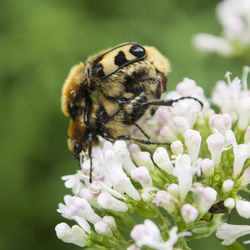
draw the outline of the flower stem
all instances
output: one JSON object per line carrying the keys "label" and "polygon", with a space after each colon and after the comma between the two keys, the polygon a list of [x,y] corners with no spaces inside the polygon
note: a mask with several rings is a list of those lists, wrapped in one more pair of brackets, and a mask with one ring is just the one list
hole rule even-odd
{"label": "flower stem", "polygon": [[242,244],[237,241],[235,241],[232,245],[228,246],[227,247],[228,250],[244,250],[245,248],[241,245]]}

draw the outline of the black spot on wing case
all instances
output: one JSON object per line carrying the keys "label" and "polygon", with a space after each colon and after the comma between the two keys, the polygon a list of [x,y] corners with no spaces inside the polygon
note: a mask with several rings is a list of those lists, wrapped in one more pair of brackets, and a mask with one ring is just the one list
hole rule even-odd
{"label": "black spot on wing case", "polygon": [[94,75],[100,77],[104,79],[115,73],[122,68],[134,63],[135,62],[144,60],[146,57],[146,52],[144,48],[140,45],[137,43],[133,42],[129,42],[124,44],[123,44],[116,47],[104,53],[97,57],[93,63],[93,65],[91,71],[92,75]]}

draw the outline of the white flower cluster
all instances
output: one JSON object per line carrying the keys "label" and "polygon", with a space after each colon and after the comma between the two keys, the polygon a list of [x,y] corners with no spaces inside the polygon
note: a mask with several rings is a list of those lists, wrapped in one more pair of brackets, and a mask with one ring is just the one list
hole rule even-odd
{"label": "white flower cluster", "polygon": [[215,52],[223,56],[232,56],[245,54],[246,52],[250,50],[250,0],[225,0],[217,5],[216,12],[218,19],[221,24],[223,29],[222,36],[220,37],[205,33],[197,34],[194,38],[193,42],[195,47],[200,50],[205,51],[211,52]]}
{"label": "white flower cluster", "polygon": [[[221,109],[222,114],[215,114],[204,95],[202,88],[197,86],[195,81],[187,78],[177,85],[176,91],[168,94],[165,98],[177,98],[181,96],[194,96],[203,102],[204,106],[202,111],[200,104],[193,100],[185,100],[177,102],[171,107],[160,107],[151,119],[143,118],[144,131],[150,131],[151,140],[163,142],[172,141],[169,149],[162,147],[145,147],[142,151],[138,144],[131,144],[128,148],[124,141],[117,141],[113,144],[107,141],[101,146],[93,149],[93,182],[89,183],[89,171],[90,161],[84,159],[84,152],[80,161],[81,169],[76,174],[62,177],[66,187],[71,189],[73,194],[64,196],[64,203],[59,204],[58,212],[66,219],[72,220],[77,224],[70,227],[65,223],[61,223],[56,226],[57,237],[66,242],[73,243],[79,246],[103,246],[109,249],[139,249],[144,246],[157,249],[164,249],[183,248],[184,236],[201,237],[207,236],[217,230],[217,237],[224,240],[221,244],[228,245],[241,236],[250,233],[249,226],[221,224],[221,211],[216,211],[216,204],[222,204],[222,211],[229,212],[235,208],[240,216],[250,219],[250,202],[245,200],[238,194],[238,190],[245,190],[250,181],[250,100],[249,90],[241,87],[241,81],[237,77],[232,81],[227,74],[228,84],[222,81],[217,84],[212,99]],[[243,86],[246,79],[249,68],[245,68]],[[134,243],[126,240],[129,234]],[[167,219],[171,216],[172,220]]]}

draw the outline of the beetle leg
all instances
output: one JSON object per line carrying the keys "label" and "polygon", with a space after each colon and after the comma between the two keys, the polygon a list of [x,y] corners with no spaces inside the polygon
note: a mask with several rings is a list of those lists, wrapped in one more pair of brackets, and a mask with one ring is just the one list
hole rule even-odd
{"label": "beetle leg", "polygon": [[166,106],[172,106],[173,103],[183,100],[187,99],[191,99],[197,101],[201,106],[201,110],[203,107],[203,103],[198,99],[194,97],[188,96],[185,96],[181,97],[177,99],[161,100],[151,100],[146,102],[141,105],[144,105],[149,106],[149,105]]}
{"label": "beetle leg", "polygon": [[164,143],[156,142],[152,142],[149,140],[144,140],[136,138],[133,137],[129,135],[124,135],[126,136],[122,136],[118,137],[118,139],[127,140],[133,140],[140,143],[150,145],[169,145],[172,143]]}
{"label": "beetle leg", "polygon": [[138,124],[134,123],[134,124],[141,132],[149,141],[150,138],[147,134]]}

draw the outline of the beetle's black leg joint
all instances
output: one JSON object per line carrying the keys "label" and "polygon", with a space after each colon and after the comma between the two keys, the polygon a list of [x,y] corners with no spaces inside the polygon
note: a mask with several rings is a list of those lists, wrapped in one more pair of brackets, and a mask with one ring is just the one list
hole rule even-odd
{"label": "beetle's black leg joint", "polygon": [[147,134],[138,124],[134,123],[134,124],[141,132],[149,141],[150,139],[150,138]]}
{"label": "beetle's black leg joint", "polygon": [[128,135],[124,135],[126,136],[121,136],[117,139],[128,140],[132,140],[143,144],[152,145],[169,145],[172,143],[164,143],[156,142],[152,142],[149,140],[144,140],[132,137]]}

